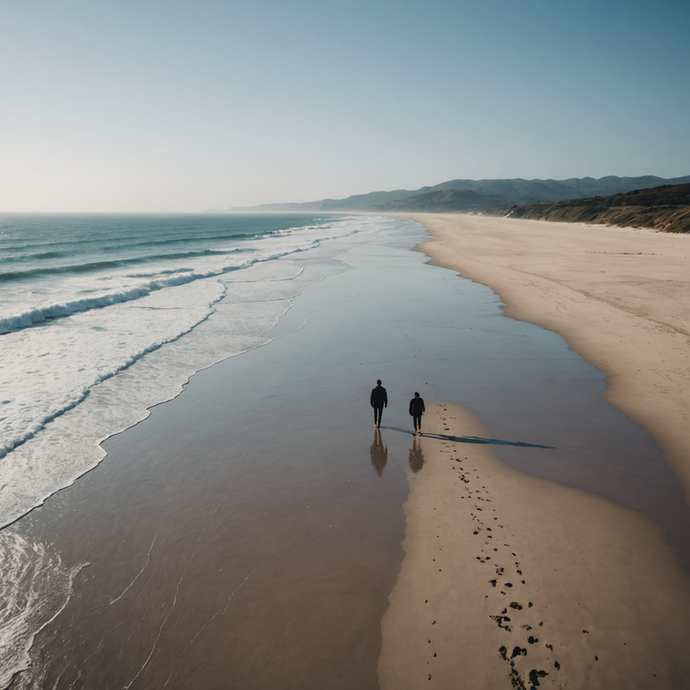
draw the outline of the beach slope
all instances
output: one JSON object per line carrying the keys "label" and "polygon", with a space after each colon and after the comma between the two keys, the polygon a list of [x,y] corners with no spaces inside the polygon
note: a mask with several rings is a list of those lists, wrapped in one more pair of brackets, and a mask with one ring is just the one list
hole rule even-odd
{"label": "beach slope", "polygon": [[505,303],[505,315],[544,326],[564,336],[571,348],[609,376],[605,399],[652,434],[663,450],[665,458],[684,484],[687,497],[690,486],[690,283],[690,236],[658,233],[647,230],[453,214],[407,214],[411,218],[423,223],[434,238],[418,246],[437,264],[456,270],[464,277],[492,287]]}

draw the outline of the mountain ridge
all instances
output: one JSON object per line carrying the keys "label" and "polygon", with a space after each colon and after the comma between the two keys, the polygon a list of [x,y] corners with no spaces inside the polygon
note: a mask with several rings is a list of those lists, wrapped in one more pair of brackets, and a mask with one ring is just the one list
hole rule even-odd
{"label": "mountain ridge", "polygon": [[[589,177],[560,180],[528,180],[517,178],[473,180],[455,179],[414,190],[378,191],[355,195],[342,199],[324,199],[310,202],[261,204],[255,206],[231,207],[214,213],[346,212],[387,211],[423,212],[481,211],[493,207],[532,203],[553,203],[564,200],[626,193],[639,189],[647,189],[667,185],[690,183],[690,176],[667,179],[650,175],[634,177],[607,176],[597,179]],[[474,195],[461,194],[469,192]]]}

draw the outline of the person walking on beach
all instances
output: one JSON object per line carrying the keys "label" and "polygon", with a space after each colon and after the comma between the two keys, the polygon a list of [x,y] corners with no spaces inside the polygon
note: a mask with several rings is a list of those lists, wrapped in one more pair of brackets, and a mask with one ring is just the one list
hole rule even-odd
{"label": "person walking on beach", "polygon": [[386,389],[380,384],[382,384],[381,380],[377,380],[377,386],[371,391],[370,402],[371,406],[374,410],[374,419],[376,428],[380,426],[383,408],[387,406],[388,399]]}
{"label": "person walking on beach", "polygon": [[415,436],[418,432],[421,436],[421,419],[422,415],[425,410],[424,400],[420,396],[419,392],[415,392],[414,397],[410,402],[409,409],[409,413],[413,418],[415,432]]}

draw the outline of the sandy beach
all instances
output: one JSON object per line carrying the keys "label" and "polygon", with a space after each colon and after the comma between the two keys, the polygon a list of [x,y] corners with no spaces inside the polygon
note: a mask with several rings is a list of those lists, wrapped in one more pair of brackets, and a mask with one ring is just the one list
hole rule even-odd
{"label": "sandy beach", "polygon": [[458,271],[463,276],[492,287],[505,303],[505,315],[541,325],[564,336],[571,348],[604,372],[609,382],[604,398],[650,432],[662,448],[666,459],[689,491],[690,487],[690,256],[690,237],[646,230],[475,216],[422,214],[409,216],[425,224],[435,239],[419,247],[438,264]]}
{"label": "sandy beach", "polygon": [[[513,294],[510,280],[500,298],[473,273],[474,282],[456,277],[472,252],[458,258],[438,240],[427,242],[423,226],[403,220],[388,231],[355,235],[321,257],[319,248],[288,260],[325,277],[303,286],[290,309],[267,335],[271,342],[197,372],[179,396],[152,408],[149,418],[104,442],[104,462],[10,527],[9,536],[51,557],[73,588],[67,601],[33,639],[27,666],[7,687],[19,689],[188,687],[295,690],[438,687],[442,688],[583,687],[680,687],[689,669],[684,659],[690,616],[688,580],[690,517],[682,486],[649,433],[601,398],[607,384],[604,374],[572,351],[557,333],[500,313]],[[378,377],[388,389],[389,403],[380,429],[374,429],[368,395]],[[415,390],[427,400],[423,437],[414,437],[407,406]],[[475,227],[477,248],[495,245],[499,260],[515,252]]]}
{"label": "sandy beach", "polygon": [[506,688],[678,688],[686,686],[690,665],[687,653],[690,607],[690,581],[666,549],[658,526],[634,512],[599,497],[518,472],[495,459],[489,444],[475,442],[490,438],[488,431],[471,413],[457,406],[442,404],[429,409],[424,416],[424,435],[420,442],[426,460],[424,472],[409,472],[410,496],[406,504],[407,525],[403,565],[382,623],[383,647],[378,666],[381,689],[402,690],[424,687],[493,689]]}
{"label": "sandy beach", "polygon": [[[381,688],[456,687],[479,688],[519,687],[683,688],[690,671],[686,650],[690,632],[690,579],[671,554],[660,526],[613,501],[516,471],[496,460],[490,444],[476,443],[490,434],[477,417],[460,407],[444,404],[436,406],[425,417],[427,435],[420,441],[427,461],[424,473],[409,473],[410,496],[406,504],[405,558],[383,622],[383,650],[378,664]],[[652,433],[687,491],[690,486],[690,352],[687,327],[690,292],[690,238],[637,230],[451,215],[414,215],[428,228],[434,239],[419,246],[434,262],[495,289],[505,304],[505,315],[542,325],[563,335],[574,349],[609,376],[605,399]]]}

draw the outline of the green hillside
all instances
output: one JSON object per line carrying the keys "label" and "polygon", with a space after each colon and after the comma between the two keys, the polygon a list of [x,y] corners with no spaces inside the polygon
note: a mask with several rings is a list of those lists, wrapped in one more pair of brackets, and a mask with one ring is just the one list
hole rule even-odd
{"label": "green hillside", "polygon": [[565,200],[549,204],[535,203],[490,209],[487,214],[516,218],[524,218],[564,222],[596,223],[626,227],[644,227],[666,232],[683,233],[690,233],[690,184],[660,186],[650,189],[643,189],[610,196]]}

